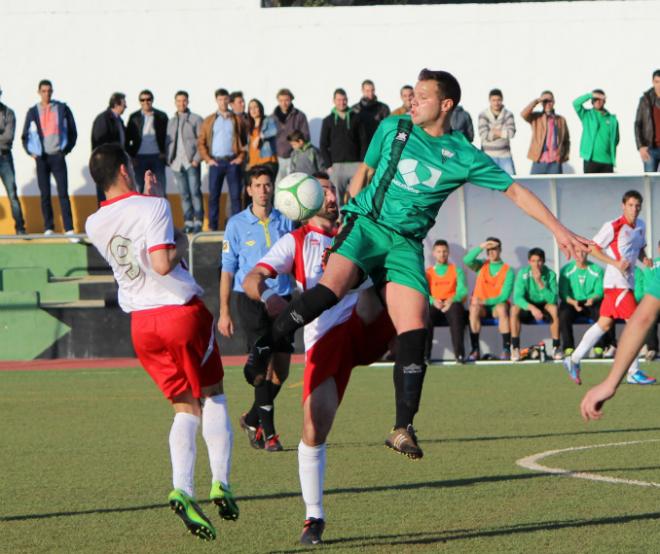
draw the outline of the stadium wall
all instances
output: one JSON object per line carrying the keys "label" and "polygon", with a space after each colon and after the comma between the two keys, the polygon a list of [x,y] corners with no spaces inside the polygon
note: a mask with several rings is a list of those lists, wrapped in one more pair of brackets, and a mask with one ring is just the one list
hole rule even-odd
{"label": "stadium wall", "polygon": [[[650,76],[658,63],[654,40],[660,18],[660,2],[649,1],[544,2],[540,3],[263,9],[258,0],[192,0],[184,5],[173,0],[120,0],[110,3],[93,0],[4,0],[0,5],[4,41],[0,53],[2,100],[16,111],[20,133],[27,109],[37,101],[36,86],[42,77],[54,81],[55,98],[66,101],[76,115],[80,142],[68,158],[69,178],[77,230],[81,231],[86,217],[95,207],[94,188],[87,170],[92,119],[105,108],[112,91],[127,93],[130,112],[138,108],[137,93],[146,86],[155,93],[156,107],[173,112],[173,93],[182,87],[191,93],[191,108],[204,116],[214,110],[213,90],[220,86],[243,90],[247,98],[260,97],[269,112],[275,107],[275,91],[285,85],[296,93],[295,104],[309,116],[315,141],[323,118],[330,110],[332,92],[338,85],[347,89],[351,103],[359,99],[359,84],[365,77],[375,80],[379,97],[393,107],[398,106],[398,90],[403,83],[413,83],[420,67],[444,68],[456,74],[463,86],[463,103],[474,119],[487,104],[488,89],[502,87],[507,107],[518,116],[522,108],[546,87],[555,91],[558,111],[567,117],[572,137],[571,158],[566,171],[581,173],[579,150],[580,125],[570,103],[579,95],[599,86],[608,93],[608,108],[620,118],[621,132],[617,172],[638,173],[642,167],[634,144],[633,123],[638,98],[650,85]],[[42,230],[34,163],[16,141],[13,149],[18,182],[30,231]],[[514,160],[521,175],[530,168],[526,156],[530,135],[529,126],[517,116],[518,134],[513,141]],[[0,234],[13,232],[7,200],[0,186]]]}

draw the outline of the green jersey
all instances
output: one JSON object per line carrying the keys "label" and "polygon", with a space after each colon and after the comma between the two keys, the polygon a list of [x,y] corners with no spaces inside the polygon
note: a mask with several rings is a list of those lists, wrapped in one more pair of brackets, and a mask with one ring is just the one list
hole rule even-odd
{"label": "green jersey", "polygon": [[641,302],[645,292],[646,272],[639,267],[635,267],[634,272],[634,287],[633,292],[635,299],[637,303]]}
{"label": "green jersey", "polygon": [[644,287],[644,292],[648,292],[648,286],[653,283],[654,279],[660,278],[660,257],[653,258],[653,266],[649,268],[645,267],[643,271]]}
{"label": "green jersey", "polygon": [[654,261],[654,267],[647,269],[648,275],[645,285],[645,294],[651,295],[660,300],[660,258],[656,258]]}
{"label": "green jersey", "polygon": [[546,266],[543,266],[541,273],[541,280],[544,288],[540,288],[532,275],[530,267],[526,267],[520,270],[516,277],[514,288],[514,303],[523,309],[527,310],[530,303],[535,304],[557,304],[557,282],[555,272]]}
{"label": "green jersey", "polygon": [[[502,170],[484,153],[469,143],[461,132],[453,132],[437,137],[430,136],[419,126],[413,125],[410,133],[399,130],[399,122],[405,119],[410,126],[410,115],[388,117],[382,121],[372,139],[365,157],[364,163],[375,171],[372,181],[342,209],[346,213],[367,216],[375,220],[378,224],[406,237],[422,240],[434,224],[439,210],[450,193],[467,182],[483,187],[501,191],[505,191],[513,182],[510,176]],[[405,144],[396,167],[391,167],[392,153],[398,144]]]}
{"label": "green jersey", "polygon": [[584,269],[578,268],[575,261],[572,261],[561,268],[559,279],[559,296],[564,303],[570,298],[577,301],[582,302],[590,299],[599,300],[603,298],[603,284],[604,270],[598,265],[588,261]]}

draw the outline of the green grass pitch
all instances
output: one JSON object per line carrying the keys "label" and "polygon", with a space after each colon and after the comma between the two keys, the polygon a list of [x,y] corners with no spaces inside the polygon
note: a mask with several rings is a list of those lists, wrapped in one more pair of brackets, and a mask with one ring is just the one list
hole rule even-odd
{"label": "green grass pitch", "polygon": [[[614,402],[608,403],[604,420],[586,425],[578,416],[578,404],[584,391],[603,377],[609,366],[584,364],[585,385],[578,387],[570,382],[559,364],[492,366],[433,366],[428,371],[421,411],[415,423],[426,457],[415,463],[386,449],[382,444],[393,419],[391,369],[356,368],[329,440],[325,503],[327,523],[324,550],[335,552],[450,552],[455,553],[534,552],[658,552],[660,541],[660,488],[607,483],[531,472],[516,465],[517,459],[549,450],[638,440],[638,444],[561,453],[539,462],[548,466],[660,484],[660,442],[649,442],[660,437],[660,386],[623,386]],[[198,443],[197,495],[218,528],[218,541],[206,544],[191,537],[165,503],[171,484],[167,441],[172,411],[142,369],[0,372],[2,446],[0,450],[0,552],[113,552],[158,553],[209,552],[256,553],[296,551],[305,509],[299,492],[296,449],[301,430],[301,368],[296,366],[278,399],[276,419],[285,451],[280,454],[252,451],[237,424],[238,415],[248,407],[251,391],[238,368],[227,368],[225,383],[235,434],[232,481],[242,512],[238,522],[222,522],[206,500],[211,482],[202,438]],[[657,377],[660,363],[644,366]]]}

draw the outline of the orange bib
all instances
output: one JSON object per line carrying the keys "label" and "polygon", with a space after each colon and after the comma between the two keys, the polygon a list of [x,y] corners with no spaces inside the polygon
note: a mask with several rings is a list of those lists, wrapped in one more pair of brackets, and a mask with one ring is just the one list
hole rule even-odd
{"label": "orange bib", "polygon": [[484,300],[496,297],[500,295],[509,267],[507,264],[503,264],[498,273],[493,276],[490,273],[490,262],[485,262],[478,273],[473,294],[473,296],[481,300]]}
{"label": "orange bib", "polygon": [[428,268],[426,272],[426,276],[429,286],[431,296],[437,300],[444,300],[451,299],[455,296],[457,287],[457,274],[455,264],[448,264],[448,268],[444,276],[438,275],[433,267]]}

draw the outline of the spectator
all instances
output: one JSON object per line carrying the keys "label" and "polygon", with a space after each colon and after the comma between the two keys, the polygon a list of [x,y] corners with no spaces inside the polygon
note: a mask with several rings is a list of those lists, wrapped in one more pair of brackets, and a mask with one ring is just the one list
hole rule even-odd
{"label": "spectator", "polygon": [[482,150],[491,157],[498,166],[509,174],[514,174],[515,170],[510,147],[510,140],[515,136],[516,130],[513,113],[505,108],[503,102],[503,95],[500,89],[492,89],[489,93],[489,107],[479,114],[478,127],[482,145]]}
{"label": "spectator", "polygon": [[433,332],[435,326],[449,326],[455,358],[458,363],[464,363],[465,359],[464,340],[464,334],[466,322],[466,313],[463,303],[467,295],[467,287],[464,271],[454,264],[448,263],[449,257],[449,246],[446,240],[440,239],[433,244],[433,254],[436,264],[425,271],[430,290],[429,327],[425,359],[431,359]]}
{"label": "spectator", "polygon": [[[564,117],[556,114],[554,110],[555,103],[554,94],[547,90],[542,92],[540,97],[533,100],[521,111],[521,117],[532,126],[532,136],[527,158],[533,161],[530,174],[563,174],[562,164],[568,160],[570,148],[570,139],[567,124]],[[539,102],[542,106],[543,111],[532,111]]]}
{"label": "spectator", "polygon": [[230,107],[231,111],[238,117],[239,126],[241,135],[241,140],[244,145],[247,145],[248,115],[245,111],[245,100],[242,91],[235,91],[230,93],[229,97]]}
{"label": "spectator", "polygon": [[[574,100],[573,105],[583,125],[583,131],[580,146],[580,155],[584,161],[584,173],[612,173],[616,162],[616,150],[619,140],[618,122],[616,116],[605,109],[606,96],[603,90],[595,89],[590,93],[585,94]],[[587,100],[591,100],[593,109],[586,109],[582,106]]]}
{"label": "spectator", "polygon": [[153,108],[154,97],[151,91],[145,89],[138,94],[141,109],[131,114],[128,121],[126,136],[126,150],[132,156],[135,168],[137,189],[141,194],[144,189],[144,174],[150,169],[155,175],[158,182],[163,187],[162,191],[165,195],[166,185],[165,169],[166,165],[166,142],[168,119],[166,113]]}
{"label": "spectator", "polygon": [[353,112],[359,116],[361,134],[360,141],[360,159],[364,159],[367,150],[372,137],[381,121],[390,115],[390,110],[388,106],[378,100],[375,91],[375,87],[374,82],[368,79],[363,81],[361,86],[362,96],[361,100],[351,108]]}
{"label": "spectator", "polygon": [[258,99],[251,99],[248,105],[248,159],[247,166],[248,170],[258,165],[266,166],[270,171],[273,178],[278,172],[278,159],[276,153],[276,144],[277,126],[273,118],[265,115],[263,104]]}
{"label": "spectator", "polygon": [[531,323],[545,321],[550,323],[550,329],[553,345],[553,358],[559,360],[563,358],[560,347],[557,284],[557,277],[554,271],[545,265],[545,252],[540,248],[531,248],[528,253],[528,267],[522,268],[517,274],[514,287],[514,302],[511,308],[511,337],[512,344],[511,361],[520,361],[520,341],[521,323]]}
{"label": "spectator", "polygon": [[636,144],[643,162],[644,172],[655,172],[660,170],[660,69],[653,71],[652,80],[652,87],[645,92],[640,98],[635,119],[635,132]]}
{"label": "spectator", "polygon": [[176,111],[173,117],[169,120],[167,130],[167,159],[181,196],[181,200],[184,217],[184,233],[199,233],[202,229],[204,218],[204,212],[201,188],[201,157],[197,149],[197,143],[200,135],[202,120],[200,116],[191,112],[189,108],[189,94],[182,90],[175,93],[175,103]]}
{"label": "spectator", "polygon": [[400,97],[402,101],[402,106],[392,111],[391,115],[404,115],[409,114],[412,106],[412,101],[414,97],[414,88],[410,85],[404,85],[400,90]]}
{"label": "spectator", "polygon": [[339,88],[334,91],[333,100],[334,106],[330,114],[322,122],[320,145],[321,154],[324,165],[329,169],[330,179],[336,189],[339,209],[345,202],[350,180],[358,169],[360,160],[360,139],[358,118],[348,108],[348,99],[344,89]]}
{"label": "spectator", "polygon": [[277,126],[276,146],[278,162],[278,172],[276,178],[276,182],[287,176],[290,172],[290,166],[292,149],[287,138],[292,131],[297,130],[302,132],[306,140],[310,140],[310,136],[309,127],[306,115],[293,105],[294,96],[288,88],[278,90],[277,97],[278,106],[274,109],[273,118]]}
{"label": "spectator", "polygon": [[295,130],[286,137],[292,148],[290,169],[291,173],[300,172],[310,175],[319,172],[324,171],[324,169],[320,154],[317,148],[312,145],[308,140],[306,141],[302,131]]}
{"label": "spectator", "polygon": [[[479,337],[481,326],[481,317],[496,317],[498,321],[498,327],[502,336],[503,348],[502,359],[510,359],[511,337],[509,321],[509,305],[508,301],[514,285],[514,272],[501,258],[501,240],[495,237],[488,237],[485,242],[470,250],[463,259],[464,264],[478,274],[469,307],[469,314],[471,349],[469,360],[475,361],[481,358]],[[487,257],[485,261],[477,258],[485,248]]]}
{"label": "spectator", "polygon": [[[561,268],[559,278],[559,295],[561,302],[559,310],[560,333],[565,356],[571,355],[575,348],[573,325],[578,317],[585,317],[594,321],[599,318],[600,306],[603,296],[603,269],[598,265],[587,260],[587,253],[581,251],[576,253],[575,260],[569,262]],[[605,347],[603,337],[597,346],[602,352]]]}
{"label": "spectator", "polygon": [[229,111],[229,92],[225,89],[221,88],[216,90],[215,95],[218,110],[204,119],[198,141],[198,150],[202,159],[209,165],[209,227],[213,232],[218,230],[220,198],[225,177],[228,183],[232,215],[236,214],[241,211],[241,165],[245,156],[244,145],[241,140],[238,116]]}
{"label": "spectator", "polygon": [[450,124],[452,131],[458,131],[464,134],[470,143],[474,141],[474,132],[473,123],[470,115],[460,104],[453,110],[450,121]]}
{"label": "spectator", "polygon": [[[15,112],[0,101],[0,179],[2,179],[10,204],[15,226],[15,231],[17,235],[22,235],[26,234],[25,225],[20,203],[18,199],[12,152],[13,141],[15,136],[16,124]],[[0,98],[3,93],[0,87]]]}
{"label": "spectator", "polygon": [[[126,129],[121,117],[127,107],[125,94],[116,92],[111,95],[108,108],[97,116],[92,124],[91,143],[92,150],[103,144],[116,143],[125,148],[126,138]],[[96,190],[98,203],[105,201],[105,195],[101,187],[97,185]]]}
{"label": "spectator", "polygon": [[71,206],[68,194],[68,175],[65,157],[70,153],[76,144],[77,132],[73,114],[65,103],[52,100],[53,88],[51,81],[45,79],[39,82],[38,89],[41,101],[29,109],[26,115],[22,136],[22,143],[27,153],[35,159],[38,185],[41,193],[41,207],[44,223],[45,235],[54,234],[54,222],[51,198],[51,174],[55,177],[65,234],[74,234]]}

